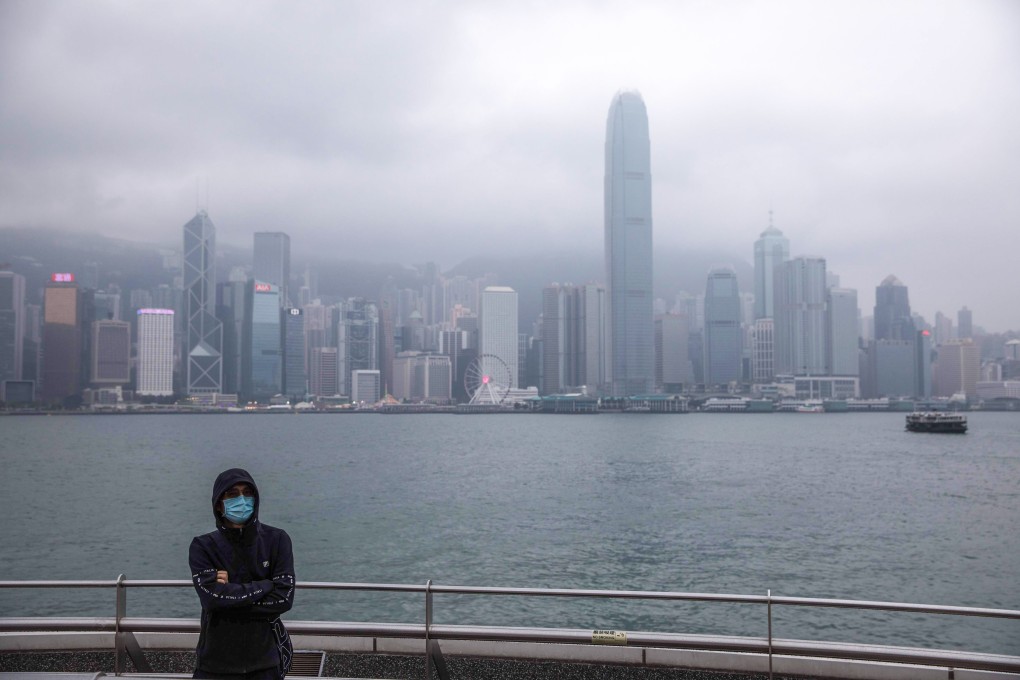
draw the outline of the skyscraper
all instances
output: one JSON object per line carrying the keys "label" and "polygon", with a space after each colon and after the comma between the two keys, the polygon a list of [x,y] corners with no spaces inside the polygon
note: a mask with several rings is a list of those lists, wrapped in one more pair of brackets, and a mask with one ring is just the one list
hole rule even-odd
{"label": "skyscraper", "polygon": [[24,359],[23,354],[25,331],[25,280],[23,276],[9,271],[0,271],[0,381],[22,379]]}
{"label": "skyscraper", "polygon": [[707,277],[705,300],[704,359],[705,385],[722,385],[741,380],[742,340],[740,299],[736,274],[732,269],[725,268],[712,270]]}
{"label": "skyscraper", "polygon": [[41,399],[56,402],[79,394],[81,390],[82,355],[82,312],[81,295],[72,274],[59,273],[51,275],[51,282],[46,286],[44,294],[44,321],[42,338],[41,385]]}
{"label": "skyscraper", "polygon": [[138,309],[138,345],[137,392],[144,395],[169,396],[173,394],[174,330],[174,311],[169,309],[149,308]]}
{"label": "skyscraper", "polygon": [[215,313],[215,228],[204,209],[183,227],[183,269],[185,332],[184,360],[186,364],[184,375],[185,389],[188,395],[217,393],[222,391],[222,327]]}
{"label": "skyscraper", "polygon": [[293,398],[302,399],[308,393],[307,377],[305,364],[306,358],[306,343],[302,310],[298,308],[285,308],[282,313],[283,321],[283,341],[284,363],[283,393]]}
{"label": "skyscraper", "polygon": [[131,343],[130,322],[110,319],[102,319],[92,322],[91,363],[90,379],[91,384],[98,387],[120,385],[127,385],[130,381],[130,361]]}
{"label": "skyscraper", "polygon": [[876,289],[876,302],[874,310],[875,328],[875,340],[896,340],[913,342],[915,329],[910,310],[908,288],[895,276],[889,274]]}
{"label": "skyscraper", "polygon": [[281,305],[285,306],[291,303],[289,292],[290,272],[290,237],[286,233],[278,232],[255,232],[253,238],[253,268],[252,275],[255,280],[274,285],[279,288]]}
{"label": "skyscraper", "polygon": [[775,341],[776,357],[775,370],[777,374],[801,375],[826,375],[830,372],[827,365],[826,272],[826,263],[823,258],[811,257],[798,257],[777,266],[775,280]]}
{"label": "skyscraper", "polygon": [[639,93],[623,90],[615,96],[609,110],[606,135],[604,205],[606,281],[609,298],[608,313],[610,328],[609,352],[611,357],[609,369],[613,396],[624,396],[651,392],[654,382],[654,335],[652,281],[652,208],[650,161],[650,143],[646,107]]}
{"label": "skyscraper", "polygon": [[860,357],[859,359],[857,290],[831,287],[828,291],[827,314],[827,362],[830,374],[836,376],[855,376],[859,374]]}
{"label": "skyscraper", "polygon": [[338,349],[338,365],[339,389],[341,393],[350,396],[353,388],[352,377],[354,371],[359,370],[363,371],[378,370],[379,366],[379,319],[376,305],[361,298],[350,298],[339,305],[339,316],[336,328],[336,345]]}
{"label": "skyscraper", "polygon": [[775,272],[778,266],[789,259],[789,241],[772,223],[772,214],[770,210],[769,219],[769,227],[761,233],[760,238],[754,243],[754,319],[775,318],[774,301],[774,280]]}
{"label": "skyscraper", "polygon": [[518,297],[516,291],[510,287],[490,286],[483,290],[480,303],[479,355],[492,355],[497,357],[509,368],[509,381],[512,388],[517,386],[519,344],[518,333]]}
{"label": "skyscraper", "polygon": [[958,336],[961,340],[973,337],[972,311],[968,309],[969,308],[965,306],[958,311],[957,320]]}
{"label": "skyscraper", "polygon": [[278,286],[252,279],[248,284],[243,345],[242,391],[246,398],[265,402],[283,390],[283,367],[280,292]]}

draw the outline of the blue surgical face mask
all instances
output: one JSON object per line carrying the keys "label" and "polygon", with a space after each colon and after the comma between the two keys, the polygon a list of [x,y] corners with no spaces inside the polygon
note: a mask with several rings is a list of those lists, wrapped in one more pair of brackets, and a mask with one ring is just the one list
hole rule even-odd
{"label": "blue surgical face mask", "polygon": [[225,519],[235,524],[243,524],[252,516],[254,509],[254,497],[250,496],[239,496],[235,498],[223,498],[223,515]]}

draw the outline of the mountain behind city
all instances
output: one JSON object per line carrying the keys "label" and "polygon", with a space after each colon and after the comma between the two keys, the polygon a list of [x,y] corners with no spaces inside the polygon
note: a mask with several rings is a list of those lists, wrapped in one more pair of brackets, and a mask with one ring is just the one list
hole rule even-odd
{"label": "mountain behind city", "polygon": [[[112,238],[100,235],[39,228],[0,228],[0,266],[25,276],[27,301],[41,303],[41,292],[53,272],[71,272],[82,280],[86,266],[95,269],[100,289],[115,284],[126,292],[135,288],[149,289],[171,282],[180,272],[179,258],[181,246]],[[541,289],[551,283],[605,282],[603,254],[593,250],[576,252],[549,252],[531,256],[474,256],[455,263],[437,262],[438,269],[446,276],[480,277],[491,274],[496,283],[514,288],[519,293],[519,311],[523,331],[541,312]],[[299,280],[307,270],[313,275],[318,295],[326,299],[361,297],[375,301],[388,278],[399,288],[420,286],[423,263],[404,263],[358,260],[321,253],[309,257],[296,243],[291,266],[292,277]],[[670,304],[679,290],[696,295],[704,292],[707,273],[716,267],[733,267],[742,291],[751,291],[752,267],[746,260],[718,251],[659,248],[654,254],[655,294]],[[225,281],[233,267],[252,268],[252,249],[228,243],[217,243],[217,278]]]}

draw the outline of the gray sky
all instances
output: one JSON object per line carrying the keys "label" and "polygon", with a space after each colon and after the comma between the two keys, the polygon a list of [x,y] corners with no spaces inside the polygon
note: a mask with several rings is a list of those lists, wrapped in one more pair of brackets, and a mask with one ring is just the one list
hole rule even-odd
{"label": "gray sky", "polygon": [[1020,329],[1017,283],[1020,253],[1020,2],[1001,0],[562,2],[149,2],[0,0],[0,226],[54,226],[173,244],[196,208],[196,178],[210,186],[209,211],[223,241],[244,245],[257,230],[287,230],[295,250],[405,262],[432,259],[447,267],[469,255],[571,250],[601,253],[605,117],[617,89],[638,88],[648,107],[652,145],[654,237],[658,246],[729,251],[748,260],[771,207],[795,254],[822,255],[869,314],[876,285],[891,272],[910,287],[912,306],[928,318],[969,305],[976,323],[992,330]]}

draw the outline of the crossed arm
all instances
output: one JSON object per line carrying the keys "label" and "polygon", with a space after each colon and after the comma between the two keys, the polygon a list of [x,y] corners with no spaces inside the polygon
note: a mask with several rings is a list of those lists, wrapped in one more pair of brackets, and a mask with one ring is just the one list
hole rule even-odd
{"label": "crossed arm", "polygon": [[197,539],[193,540],[189,552],[189,563],[191,567],[193,583],[204,609],[223,609],[245,607],[252,613],[269,614],[281,614],[291,609],[293,604],[294,580],[292,545],[289,537],[284,533],[280,540],[271,578],[244,583],[230,583],[227,572],[219,568]]}

